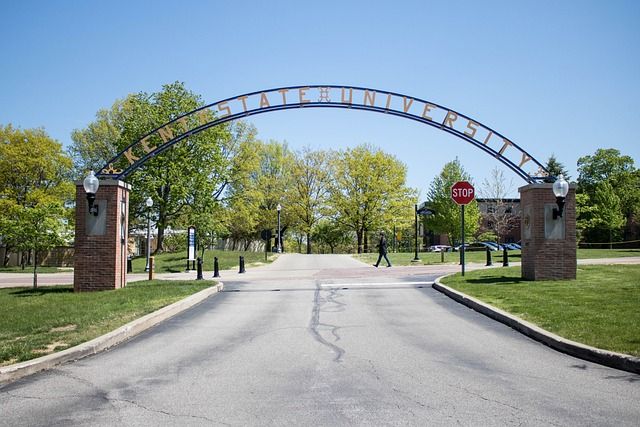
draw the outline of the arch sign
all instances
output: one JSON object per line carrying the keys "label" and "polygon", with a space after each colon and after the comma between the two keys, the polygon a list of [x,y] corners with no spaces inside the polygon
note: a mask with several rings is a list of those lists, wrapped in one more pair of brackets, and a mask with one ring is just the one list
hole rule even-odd
{"label": "arch sign", "polygon": [[[529,183],[538,182],[548,175],[544,166],[514,142],[482,123],[456,111],[433,102],[397,93],[368,88],[330,85],[284,87],[249,93],[215,102],[187,113],[155,129],[134,142],[108,162],[97,175],[101,178],[108,178],[122,180],[151,158],[192,135],[222,123],[249,116],[274,111],[298,108],[338,108],[371,111],[402,117],[429,125],[456,136],[484,151],[504,164]],[[533,169],[535,173],[527,173],[524,168]]]}

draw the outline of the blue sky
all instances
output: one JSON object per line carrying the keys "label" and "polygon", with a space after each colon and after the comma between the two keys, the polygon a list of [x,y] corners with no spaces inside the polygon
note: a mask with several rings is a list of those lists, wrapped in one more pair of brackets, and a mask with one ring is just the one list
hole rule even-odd
{"label": "blue sky", "polygon": [[[39,1],[3,2],[2,6],[0,92],[0,123],[28,128],[42,126],[52,136],[67,146],[72,129],[86,127],[100,108],[106,108],[129,93],[158,91],[163,84],[181,80],[208,103],[252,91],[282,86],[324,84],[362,86],[402,93],[444,105],[467,115],[501,132],[543,163],[552,153],[577,177],[576,160],[601,148],[617,148],[637,161],[640,157],[640,107],[640,1],[502,1],[462,2],[402,1],[388,2],[364,1],[230,1]],[[276,112],[248,118],[257,126],[260,138],[286,141],[291,148],[344,148],[367,142],[395,155],[408,166],[408,184],[420,190],[423,197],[444,163],[458,157],[478,185],[499,162],[465,142],[436,129],[404,119],[367,112],[317,109]],[[514,189],[525,183],[505,169]]]}

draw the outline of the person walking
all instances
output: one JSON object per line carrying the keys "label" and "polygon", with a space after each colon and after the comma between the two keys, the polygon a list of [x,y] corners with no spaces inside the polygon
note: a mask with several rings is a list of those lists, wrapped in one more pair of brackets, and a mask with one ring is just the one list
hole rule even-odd
{"label": "person walking", "polygon": [[377,268],[383,256],[387,263],[387,267],[391,267],[391,264],[387,256],[387,242],[383,231],[380,234],[380,240],[378,246],[377,244],[379,256],[377,262],[373,265]]}

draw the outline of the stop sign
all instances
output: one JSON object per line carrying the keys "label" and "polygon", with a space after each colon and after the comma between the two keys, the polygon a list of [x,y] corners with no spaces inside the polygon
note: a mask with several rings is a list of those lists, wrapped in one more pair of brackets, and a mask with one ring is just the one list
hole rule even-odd
{"label": "stop sign", "polygon": [[451,188],[451,197],[456,204],[461,205],[465,205],[469,203],[474,199],[475,195],[475,191],[473,186],[469,182],[465,181],[459,181],[454,184]]}

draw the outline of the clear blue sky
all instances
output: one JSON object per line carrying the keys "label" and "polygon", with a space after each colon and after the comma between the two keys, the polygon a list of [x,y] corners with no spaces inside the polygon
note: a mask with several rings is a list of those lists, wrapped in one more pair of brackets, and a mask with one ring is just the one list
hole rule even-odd
{"label": "clear blue sky", "polygon": [[[636,160],[640,160],[640,1],[471,1],[467,2],[427,1],[182,1],[2,1],[0,92],[0,123],[28,128],[41,127],[66,146],[70,143],[70,132],[93,121],[96,112],[130,93],[158,91],[165,82],[182,81],[207,102],[278,86],[324,84],[363,86],[402,93],[445,105],[496,129],[544,163],[552,153],[577,177],[576,160],[601,148],[615,147]],[[433,178],[447,161],[458,157],[478,185],[499,162],[465,142],[436,129],[404,119],[366,112],[317,109],[277,112],[251,117],[262,139],[286,140],[291,148],[344,148],[367,142],[394,155],[408,165],[408,184],[421,190],[423,198]],[[506,170],[516,188],[525,182]]]}

